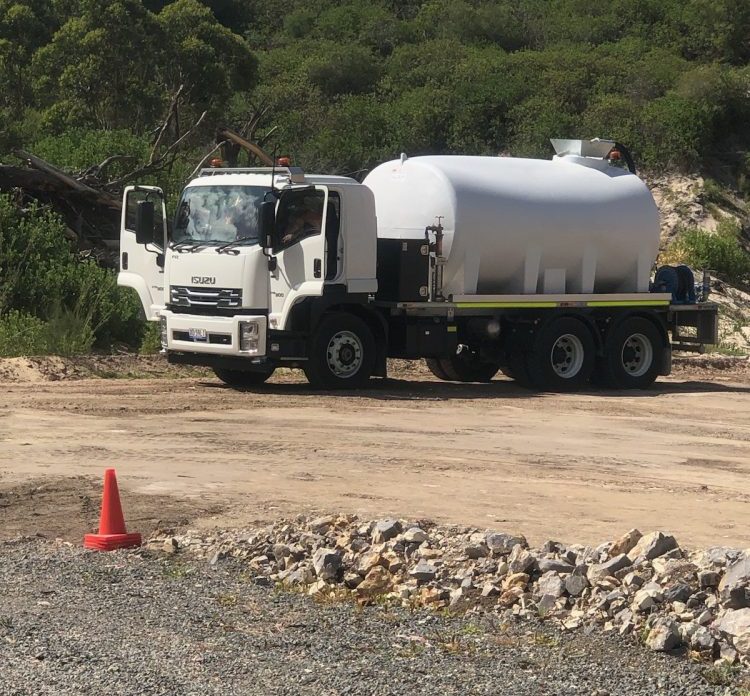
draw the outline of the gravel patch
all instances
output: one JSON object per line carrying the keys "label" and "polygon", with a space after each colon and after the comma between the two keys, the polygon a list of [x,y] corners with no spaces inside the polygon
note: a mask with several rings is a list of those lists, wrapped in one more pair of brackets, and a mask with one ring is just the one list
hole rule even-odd
{"label": "gravel patch", "polygon": [[211,564],[195,557],[141,550],[98,553],[39,539],[0,544],[0,694],[158,694],[207,696],[214,694],[585,694],[589,696],[640,695],[696,696],[741,693],[741,674],[729,669],[719,670],[644,649],[634,641],[599,631],[564,632],[540,619],[489,615],[456,617],[444,612],[379,605],[360,607],[349,601],[321,600],[259,584],[244,562],[230,558]]}

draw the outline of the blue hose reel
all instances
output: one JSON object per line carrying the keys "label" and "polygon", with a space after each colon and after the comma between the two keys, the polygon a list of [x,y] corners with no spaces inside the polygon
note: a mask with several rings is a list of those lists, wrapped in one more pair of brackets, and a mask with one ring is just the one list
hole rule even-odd
{"label": "blue hose reel", "polygon": [[689,267],[684,265],[678,266],[662,266],[657,271],[651,288],[651,292],[668,293],[672,294],[672,303],[677,304],[696,304],[695,278],[693,273]]}

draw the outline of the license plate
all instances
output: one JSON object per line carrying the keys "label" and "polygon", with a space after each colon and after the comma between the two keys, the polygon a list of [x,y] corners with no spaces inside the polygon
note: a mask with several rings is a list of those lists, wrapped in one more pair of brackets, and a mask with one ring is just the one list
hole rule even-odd
{"label": "license plate", "polygon": [[196,341],[203,341],[207,340],[207,330],[202,328],[188,328],[188,334],[190,339]]}

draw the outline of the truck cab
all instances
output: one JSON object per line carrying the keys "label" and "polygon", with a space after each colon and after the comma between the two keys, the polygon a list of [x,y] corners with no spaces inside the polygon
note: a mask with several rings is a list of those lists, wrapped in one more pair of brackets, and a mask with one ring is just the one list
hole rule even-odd
{"label": "truck cab", "polygon": [[[163,192],[155,187],[130,187],[124,192],[119,283],[138,292],[147,319],[160,322],[162,346],[171,362],[211,366],[223,380],[237,387],[265,381],[277,365],[303,366],[307,362],[310,320],[337,307],[364,306],[376,289],[376,236],[374,200],[370,189],[347,177],[307,175],[297,168],[205,169],[185,187],[175,208],[172,224],[168,224]],[[344,358],[358,349],[345,339],[338,347]]]}

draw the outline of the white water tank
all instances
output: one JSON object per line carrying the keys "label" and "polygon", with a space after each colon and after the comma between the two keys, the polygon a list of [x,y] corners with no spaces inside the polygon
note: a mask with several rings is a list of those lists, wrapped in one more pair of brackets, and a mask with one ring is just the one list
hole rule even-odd
{"label": "white water tank", "polygon": [[637,176],[600,158],[568,154],[549,160],[496,157],[444,156],[405,157],[377,166],[363,182],[373,192],[376,206],[378,238],[423,239],[425,228],[440,219],[445,230],[443,291],[445,296],[471,294],[648,293],[651,268],[658,251],[660,228],[658,210],[647,187]]}

